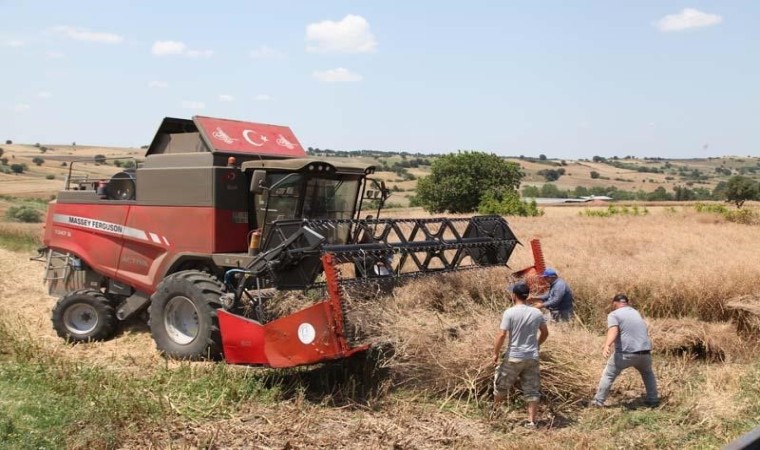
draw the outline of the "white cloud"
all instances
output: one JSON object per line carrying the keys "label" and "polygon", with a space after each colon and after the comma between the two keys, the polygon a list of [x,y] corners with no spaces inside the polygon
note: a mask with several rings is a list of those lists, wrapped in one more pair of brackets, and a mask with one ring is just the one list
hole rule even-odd
{"label": "white cloud", "polygon": [[283,59],[286,55],[282,52],[278,50],[272,48],[265,45],[261,45],[255,49],[250,52],[250,57],[258,59]]}
{"label": "white cloud", "polygon": [[18,47],[22,47],[26,45],[26,42],[22,40],[18,39],[11,39],[4,42],[3,43],[4,46],[18,48]]}
{"label": "white cloud", "polygon": [[267,101],[271,100],[271,96],[270,96],[266,94],[259,94],[254,97],[255,102],[256,101]]}
{"label": "white cloud", "polygon": [[176,41],[157,41],[152,45],[151,52],[152,54],[157,56],[174,55],[179,55],[184,53],[186,49],[186,45],[182,42]]}
{"label": "white cloud", "polygon": [[188,49],[186,43],[179,41],[156,41],[152,46],[151,53],[156,56],[180,55],[191,58],[207,58],[213,56],[214,52],[211,50],[204,50]]}
{"label": "white cloud", "polygon": [[724,20],[720,15],[706,13],[692,8],[685,8],[680,13],[668,15],[655,22],[655,26],[662,32],[682,31],[687,29],[705,27],[719,24]]}
{"label": "white cloud", "polygon": [[51,59],[61,59],[65,57],[65,54],[61,52],[57,51],[48,51],[46,54],[47,57]]}
{"label": "white cloud", "polygon": [[31,106],[27,104],[21,103],[14,105],[14,110],[18,112],[22,112],[27,111],[31,109]]}
{"label": "white cloud", "polygon": [[218,100],[222,102],[230,102],[234,101],[234,97],[231,95],[225,94],[221,94],[218,96]]}
{"label": "white cloud", "polygon": [[181,103],[182,107],[188,109],[196,109],[200,110],[205,108],[205,103],[200,101],[198,101],[186,100]]}
{"label": "white cloud", "polygon": [[161,89],[166,88],[170,85],[165,81],[157,80],[153,80],[148,83],[148,87],[150,88],[154,88]]}
{"label": "white cloud", "polygon": [[371,31],[368,23],[362,16],[348,15],[338,22],[326,20],[318,23],[309,24],[306,29],[307,50],[315,52],[361,53],[374,51],[377,45],[375,38]]}
{"label": "white cloud", "polygon": [[313,72],[312,76],[319,81],[331,83],[336,82],[358,82],[364,78],[360,75],[352,72],[347,69],[341,67],[339,68],[323,71],[317,71]]}
{"label": "white cloud", "polygon": [[184,55],[190,58],[208,58],[212,56],[213,56],[214,52],[213,50],[187,50]]}
{"label": "white cloud", "polygon": [[52,97],[52,94],[49,92],[45,91],[41,91],[37,93],[37,98],[44,99],[48,99]]}
{"label": "white cloud", "polygon": [[123,42],[124,38],[120,35],[112,33],[102,32],[93,32],[82,28],[67,26],[57,26],[53,28],[53,32],[75,40],[82,41],[110,44],[117,44]]}

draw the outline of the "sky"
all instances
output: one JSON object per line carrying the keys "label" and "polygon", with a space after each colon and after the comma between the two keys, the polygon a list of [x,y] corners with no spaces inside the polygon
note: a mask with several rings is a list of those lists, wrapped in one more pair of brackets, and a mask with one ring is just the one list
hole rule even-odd
{"label": "sky", "polygon": [[0,142],[129,146],[149,144],[162,118],[200,115],[290,126],[304,147],[444,153],[460,150],[481,150],[503,155],[579,159],[596,155],[679,158],[760,154],[760,1],[589,0],[585,1],[373,1],[369,0],[279,1],[170,1],[120,0],[24,1],[0,0]]}

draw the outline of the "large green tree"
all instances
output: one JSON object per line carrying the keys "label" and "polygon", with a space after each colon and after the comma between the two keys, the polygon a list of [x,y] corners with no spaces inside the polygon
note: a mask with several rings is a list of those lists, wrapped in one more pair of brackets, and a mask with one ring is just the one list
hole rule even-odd
{"label": "large green tree", "polygon": [[470,151],[466,151],[444,156],[436,159],[431,166],[431,175],[422,178],[418,181],[417,190],[417,201],[427,210],[433,212],[469,213],[476,210],[487,192],[502,192],[506,189],[516,191],[519,187],[523,175],[518,164],[509,162],[494,154]]}
{"label": "large green tree", "polygon": [[728,180],[725,191],[726,201],[736,204],[737,208],[741,208],[745,201],[757,199],[759,194],[759,184],[750,178],[743,176],[733,176]]}

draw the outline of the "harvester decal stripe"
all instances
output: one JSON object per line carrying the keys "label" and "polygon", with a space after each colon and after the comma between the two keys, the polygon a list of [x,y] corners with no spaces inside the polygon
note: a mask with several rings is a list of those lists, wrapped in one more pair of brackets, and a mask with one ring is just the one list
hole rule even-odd
{"label": "harvester decal stripe", "polygon": [[[145,231],[138,229],[118,224],[98,220],[90,218],[60,214],[53,214],[53,222],[81,228],[91,229],[102,232],[130,237],[141,240],[148,241],[148,237]],[[155,234],[151,233],[151,235],[156,236],[155,241],[160,244],[161,242]]]}
{"label": "harvester decal stripe", "polygon": [[146,233],[142,230],[141,230],[134,228],[128,227],[124,227],[124,230],[123,235],[125,236],[132,237],[138,239],[147,241],[148,239]]}
{"label": "harvester decal stripe", "polygon": [[150,236],[153,241],[154,242],[160,244],[162,243],[158,235],[154,233],[150,232]]}

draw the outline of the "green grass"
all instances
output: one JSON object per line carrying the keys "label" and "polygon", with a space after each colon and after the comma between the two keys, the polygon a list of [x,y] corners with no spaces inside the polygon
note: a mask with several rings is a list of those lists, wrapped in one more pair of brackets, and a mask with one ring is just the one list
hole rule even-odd
{"label": "green grass", "polygon": [[19,223],[10,216],[20,208],[30,209],[36,211],[44,221],[44,214],[47,210],[48,200],[37,198],[22,198],[6,195],[0,195],[0,201],[9,203],[10,205],[5,215],[0,218],[0,247],[11,251],[18,252],[28,253],[32,252],[41,246],[40,236],[41,232],[40,225],[34,226],[27,224]]}
{"label": "green grass", "polygon": [[41,242],[39,238],[39,232],[34,229],[20,227],[8,226],[0,223],[0,247],[11,251],[18,252],[28,253],[32,252],[41,246]]}
{"label": "green grass", "polygon": [[248,374],[236,368],[222,365],[200,368],[186,364],[177,369],[160,369],[144,378],[120,374],[101,368],[83,366],[57,358],[47,362],[13,361],[4,363],[0,369],[0,390],[3,394],[0,411],[0,448],[116,448],[126,437],[151,429],[157,429],[164,423],[175,419],[193,422],[227,416],[245,402],[271,402],[277,390],[265,387],[263,378]]}
{"label": "green grass", "polygon": [[624,206],[614,206],[610,205],[607,209],[600,210],[586,209],[580,212],[579,215],[590,217],[602,217],[625,216],[634,216],[647,215],[649,212],[647,207],[641,208],[637,205],[633,205],[632,207]]}
{"label": "green grass", "polygon": [[701,203],[697,203],[693,206],[697,212],[704,213],[712,213],[725,214],[730,210],[724,205],[720,204],[715,204],[711,203],[709,204]]}
{"label": "green grass", "polygon": [[95,448],[118,448],[129,436],[158,428],[172,420],[193,421],[228,416],[246,402],[272,402],[279,390],[267,387],[265,376],[257,372],[220,364],[208,365],[185,363],[176,368],[159,368],[143,376],[119,373],[102,367],[82,365],[46,350],[29,337],[21,335],[0,317],[0,339],[4,344],[0,357],[0,449]]}
{"label": "green grass", "polygon": [[42,210],[46,209],[48,204],[50,200],[48,200],[41,198],[23,198],[11,196],[10,195],[0,194],[0,200],[6,201],[12,203],[16,205],[26,205],[34,207]]}
{"label": "green grass", "polygon": [[748,225],[755,225],[760,224],[760,215],[757,213],[749,209],[730,209],[724,205],[718,204],[710,204],[698,203],[694,205],[695,210],[700,213],[712,213],[721,215],[728,221]]}

